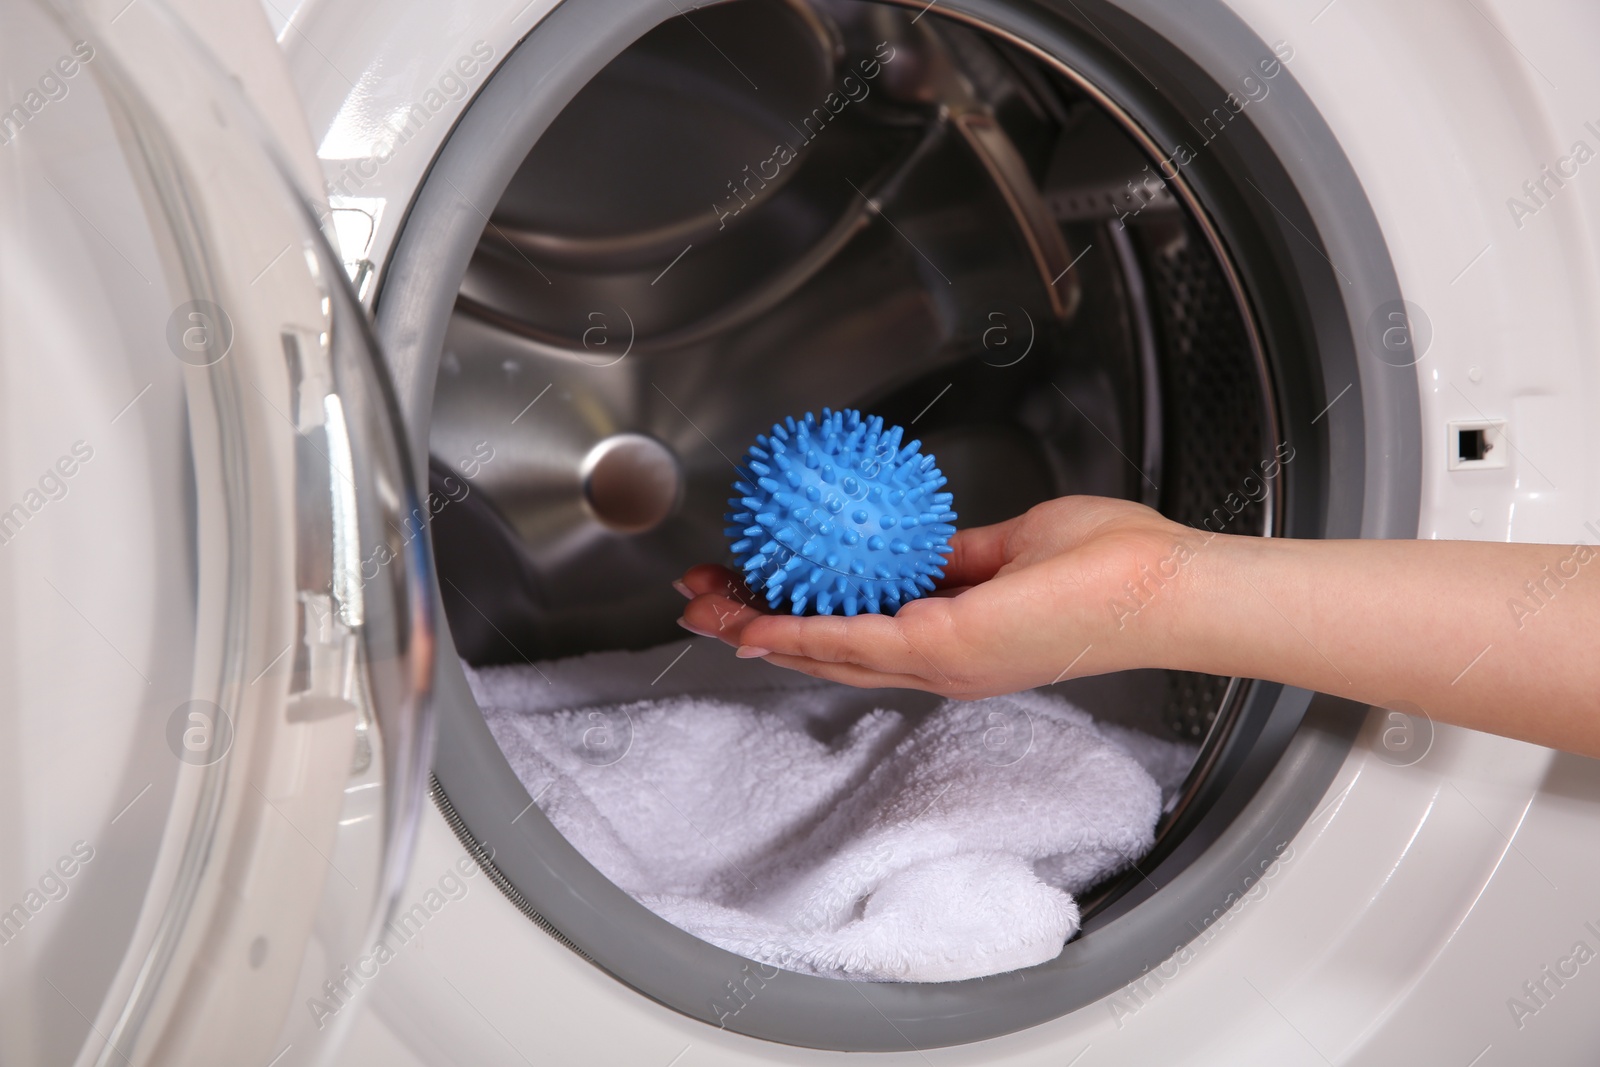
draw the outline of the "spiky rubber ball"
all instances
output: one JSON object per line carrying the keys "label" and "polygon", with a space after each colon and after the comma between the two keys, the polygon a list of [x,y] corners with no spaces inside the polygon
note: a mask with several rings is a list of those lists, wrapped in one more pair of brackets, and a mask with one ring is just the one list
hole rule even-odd
{"label": "spiky rubber ball", "polygon": [[727,517],[731,548],[751,589],[765,595],[769,607],[797,614],[893,613],[903,604],[932,592],[951,551],[948,538],[955,532],[951,493],[939,491],[947,482],[931,455],[919,454],[920,440],[901,445],[904,430],[896,425],[885,432],[883,419],[850,409],[833,412],[824,407],[820,421],[808,412],[801,421],[791,417],[759,437],[743,458]]}

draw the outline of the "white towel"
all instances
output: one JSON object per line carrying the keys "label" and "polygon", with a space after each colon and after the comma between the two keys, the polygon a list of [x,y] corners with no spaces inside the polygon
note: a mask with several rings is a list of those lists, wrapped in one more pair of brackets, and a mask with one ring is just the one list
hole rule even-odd
{"label": "white towel", "polygon": [[700,938],[756,961],[816,975],[871,980],[948,981],[998,973],[1051,960],[1079,927],[1075,894],[1134,863],[1150,848],[1163,797],[1179,783],[1195,748],[1104,724],[1043,690],[963,704],[905,691],[857,691],[733,657],[729,649],[705,640],[467,673],[489,727],[539,806],[575,847],[605,875],[653,911]]}

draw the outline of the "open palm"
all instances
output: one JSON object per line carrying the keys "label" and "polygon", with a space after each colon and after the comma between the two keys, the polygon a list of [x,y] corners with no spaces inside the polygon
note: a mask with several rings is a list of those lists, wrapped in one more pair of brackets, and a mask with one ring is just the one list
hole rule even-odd
{"label": "open palm", "polygon": [[1125,583],[1136,582],[1160,561],[1193,556],[1205,535],[1165,519],[1152,509],[1127,501],[1094,497],[1068,497],[1046,502],[1009,521],[956,533],[951,540],[952,555],[937,594],[905,604],[895,615],[799,616],[769,613],[737,574],[722,566],[700,565],[681,579],[692,599],[683,616],[687,628],[739,647],[741,656],[763,656],[779,666],[855,686],[913,688],[967,700],[1013,692],[1070,677],[1144,665],[1128,661],[1128,628],[1159,626],[1159,612],[1132,612]]}

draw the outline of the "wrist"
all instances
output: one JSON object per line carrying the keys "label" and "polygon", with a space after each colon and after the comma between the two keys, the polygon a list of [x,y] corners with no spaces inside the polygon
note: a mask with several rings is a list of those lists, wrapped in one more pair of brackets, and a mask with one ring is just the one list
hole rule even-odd
{"label": "wrist", "polygon": [[1220,675],[1250,675],[1255,665],[1247,661],[1252,642],[1243,638],[1252,631],[1259,633],[1264,625],[1258,614],[1259,598],[1254,591],[1267,571],[1264,555],[1272,550],[1266,538],[1219,533],[1178,526],[1182,534],[1173,540],[1186,560],[1173,592],[1155,649],[1158,661],[1151,666]]}
{"label": "wrist", "polygon": [[1104,575],[1107,598],[1103,606],[1095,605],[1102,624],[1093,628],[1100,633],[1097,669],[1104,670],[1160,668],[1210,671],[1205,665],[1216,653],[1209,625],[1220,597],[1229,595],[1230,574],[1236,570],[1229,543],[1242,539],[1162,520],[1160,524],[1141,530],[1135,547],[1112,573]]}

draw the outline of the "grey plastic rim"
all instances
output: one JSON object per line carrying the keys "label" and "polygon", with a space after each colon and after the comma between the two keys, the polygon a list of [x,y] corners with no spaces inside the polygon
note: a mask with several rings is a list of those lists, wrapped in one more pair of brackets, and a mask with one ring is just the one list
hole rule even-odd
{"label": "grey plastic rim", "polygon": [[[1226,910],[1304,825],[1344,760],[1364,709],[1335,698],[1260,684],[1252,686],[1253,728],[1224,759],[1229,780],[1247,784],[1219,795],[1186,840],[1147,875],[1148,891],[1126,896],[1111,917],[1046,965],[981,980],[933,985],[851,983],[781,972],[731,1018],[728,983],[745,979],[749,962],[690,936],[644,909],[592,868],[535,808],[530,799],[490,734],[470,694],[450,639],[438,642],[439,745],[434,768],[442,805],[468,844],[492,846],[496,869],[546,926],[636,991],[689,1016],[759,1038],[801,1046],[853,1051],[905,1051],[972,1042],[1025,1028],[1094,1003],[1165,960]],[[1315,366],[1275,365],[1288,434],[1300,430],[1320,466],[1313,492],[1290,489],[1288,533],[1307,537],[1414,537],[1420,496],[1420,427],[1416,373],[1357,350],[1364,321],[1400,293],[1383,237],[1358,179],[1313,104],[1286,68],[1273,80],[1271,102],[1246,111],[1185,175],[1231,246],[1253,224],[1264,247],[1235,256],[1273,354],[1274,320],[1295,320],[1315,349]],[[653,25],[680,12],[672,0],[586,0],[559,6],[509,55],[454,129],[412,205],[379,293],[377,325],[397,386],[419,470],[425,470],[431,395],[450,309],[486,216],[542,130],[600,68]],[[1072,66],[1168,147],[1187,137],[1171,101],[1203,114],[1272,50],[1219,0],[1195,0],[1176,9],[1157,0],[1087,0],[1015,10],[1003,0],[946,0],[939,11],[974,21]],[[1146,70],[1162,77],[1161,97],[1141,74]]]}

